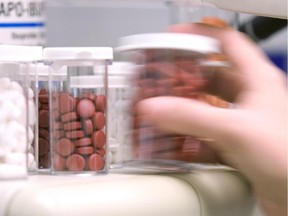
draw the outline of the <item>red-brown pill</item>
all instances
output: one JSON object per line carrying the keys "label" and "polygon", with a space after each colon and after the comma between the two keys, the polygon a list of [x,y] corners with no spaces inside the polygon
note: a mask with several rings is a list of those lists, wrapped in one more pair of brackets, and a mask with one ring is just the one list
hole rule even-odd
{"label": "red-brown pill", "polygon": [[95,101],[96,109],[97,111],[101,112],[105,112],[106,108],[106,97],[103,95],[98,95],[96,98],[96,103]]}
{"label": "red-brown pill", "polygon": [[39,113],[39,127],[46,128],[50,127],[49,126],[49,122],[50,120],[49,117],[50,119],[49,111],[45,110],[41,110]]}
{"label": "red-brown pill", "polygon": [[62,156],[59,154],[54,154],[52,159],[53,163],[53,169],[56,171],[61,171],[65,170],[66,166],[66,159]]}
{"label": "red-brown pill", "polygon": [[95,112],[93,115],[93,121],[94,129],[100,130],[105,126],[106,120],[105,116],[103,112]]}
{"label": "red-brown pill", "polygon": [[62,92],[61,94],[60,92],[58,99],[59,111],[61,114],[65,114],[66,113],[71,112],[75,109],[76,103],[75,99],[70,95],[69,94],[69,93]]}
{"label": "red-brown pill", "polygon": [[70,113],[63,114],[61,117],[62,122],[74,121],[78,119],[79,117],[76,112],[68,112]]}
{"label": "red-brown pill", "polygon": [[63,126],[65,131],[69,131],[81,129],[82,128],[82,124],[78,121],[73,121],[75,122],[69,122],[64,124],[64,126]]}
{"label": "red-brown pill", "polygon": [[65,157],[68,156],[74,152],[74,145],[70,140],[66,138],[61,138],[63,139],[58,140],[58,142],[56,142],[56,144],[55,148],[57,152],[58,153],[63,156]]}
{"label": "red-brown pill", "polygon": [[50,164],[50,152],[47,152],[46,154],[39,157],[39,163],[38,167],[43,169],[44,168],[49,168]]}
{"label": "red-brown pill", "polygon": [[50,146],[49,147],[49,142],[46,140],[42,138],[39,138],[39,155],[41,156],[46,154],[49,150]]}
{"label": "red-brown pill", "polygon": [[91,146],[83,146],[85,147],[80,147],[76,148],[75,152],[81,155],[89,155],[94,153],[94,148]]}
{"label": "red-brown pill", "polygon": [[82,92],[81,94],[81,98],[84,98],[92,100],[94,102],[96,98],[96,95],[91,92]]}
{"label": "red-brown pill", "polygon": [[46,140],[50,140],[50,135],[48,130],[43,128],[39,128],[39,137],[42,138]]}
{"label": "red-brown pill", "polygon": [[52,138],[55,140],[57,140],[65,136],[65,134],[64,130],[54,130],[52,133]]}
{"label": "red-brown pill", "polygon": [[88,135],[92,134],[93,130],[93,124],[92,120],[89,119],[85,119],[82,121],[83,129],[86,135]]}
{"label": "red-brown pill", "polygon": [[85,137],[80,139],[79,139],[74,142],[75,146],[77,147],[88,146],[92,144],[92,142],[91,138]]}
{"label": "red-brown pill", "polygon": [[48,104],[49,102],[49,95],[47,94],[40,94],[38,97],[38,98],[41,103]]}
{"label": "red-brown pill", "polygon": [[96,152],[96,153],[102,156],[104,156],[106,154],[106,150],[104,148],[100,148],[98,149],[97,147]]}
{"label": "red-brown pill", "polygon": [[106,140],[106,136],[104,132],[101,130],[97,130],[99,131],[95,131],[92,135],[92,141],[95,148],[102,148],[105,144]]}
{"label": "red-brown pill", "polygon": [[69,171],[82,171],[84,169],[85,165],[85,160],[81,155],[77,154],[73,154],[69,156],[66,161],[66,165]]}
{"label": "red-brown pill", "polygon": [[105,164],[104,158],[100,155],[96,153],[92,154],[88,159],[87,164],[88,162],[88,167],[89,169],[94,171],[98,171],[103,169]]}
{"label": "red-brown pill", "polygon": [[76,130],[74,131],[70,131],[66,132],[66,137],[70,139],[77,139],[85,137],[85,135],[84,131],[80,130]]}
{"label": "red-brown pill", "polygon": [[77,105],[77,113],[80,117],[85,118],[90,118],[93,114],[95,112],[95,108],[94,103],[89,99],[87,99],[83,98],[85,99],[80,99],[80,100]]}

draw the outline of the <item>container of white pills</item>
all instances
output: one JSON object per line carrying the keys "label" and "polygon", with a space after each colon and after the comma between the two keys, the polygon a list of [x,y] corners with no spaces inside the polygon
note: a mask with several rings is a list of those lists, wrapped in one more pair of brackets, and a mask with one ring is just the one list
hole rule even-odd
{"label": "container of white pills", "polygon": [[35,69],[32,64],[36,64],[41,59],[42,53],[42,47],[36,46],[0,45],[0,180],[26,178],[30,172],[34,173],[36,172],[37,162],[35,155],[35,149],[37,149],[37,143],[34,141],[35,135],[36,116],[35,111],[35,100],[33,90],[31,89],[29,71]]}

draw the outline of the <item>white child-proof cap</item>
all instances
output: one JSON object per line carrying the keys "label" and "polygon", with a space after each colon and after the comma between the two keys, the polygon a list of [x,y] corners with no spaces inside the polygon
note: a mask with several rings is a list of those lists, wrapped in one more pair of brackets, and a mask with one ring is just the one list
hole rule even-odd
{"label": "white child-proof cap", "polygon": [[115,50],[120,52],[124,51],[128,51],[146,49],[164,49],[177,50],[190,51],[201,54],[216,53],[220,53],[220,44],[218,40],[214,38],[200,35],[181,33],[149,33],[145,34],[139,34],[127,36],[120,38],[118,43],[119,45]]}
{"label": "white child-proof cap", "polygon": [[38,61],[42,60],[42,55],[43,47],[41,46],[34,46],[14,45],[0,45],[0,61],[4,61],[21,62],[27,62]]}
{"label": "white child-proof cap", "polygon": [[110,47],[48,47],[43,49],[43,59],[46,60],[52,61],[63,60],[112,60],[113,58],[113,49]]}

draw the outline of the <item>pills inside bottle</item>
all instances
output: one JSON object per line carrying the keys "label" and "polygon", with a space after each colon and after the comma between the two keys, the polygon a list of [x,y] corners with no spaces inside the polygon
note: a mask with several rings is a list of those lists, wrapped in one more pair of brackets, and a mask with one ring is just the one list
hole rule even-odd
{"label": "pills inside bottle", "polygon": [[[120,39],[117,50],[125,60],[129,60],[135,64],[134,76],[131,84],[137,88],[132,100],[131,113],[133,119],[130,134],[132,141],[123,163],[128,166],[133,166],[150,169],[172,171],[185,169],[197,164],[219,164],[219,158],[213,150],[203,143],[202,139],[195,137],[178,134],[172,134],[161,131],[153,125],[147,122],[144,116],[139,115],[135,109],[135,105],[140,101],[147,98],[162,96],[170,96],[181,97],[193,100],[199,100],[203,102],[211,104],[212,99],[205,94],[204,90],[209,81],[209,75],[202,65],[210,56],[220,52],[219,43],[216,39],[199,35],[175,33],[157,33],[153,34],[144,34],[127,36]],[[179,112],[181,112],[181,107],[179,107]]]}

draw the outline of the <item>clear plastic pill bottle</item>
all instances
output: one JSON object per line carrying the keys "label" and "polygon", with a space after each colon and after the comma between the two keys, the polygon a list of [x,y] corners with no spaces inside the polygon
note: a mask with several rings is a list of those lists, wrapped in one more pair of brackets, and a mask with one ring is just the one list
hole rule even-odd
{"label": "clear plastic pill bottle", "polygon": [[125,152],[125,149],[130,146],[129,130],[131,127],[131,120],[130,108],[131,100],[133,96],[133,86],[131,86],[131,80],[133,73],[133,64],[129,62],[124,62],[118,61],[109,66],[108,87],[108,115],[108,132],[109,137],[108,141],[109,145],[109,168],[118,168]]}
{"label": "clear plastic pill bottle", "polygon": [[13,179],[26,178],[31,173],[37,173],[37,143],[35,142],[37,119],[35,111],[35,97],[32,89],[30,85],[31,73],[35,72],[35,64],[42,59],[42,47],[38,46],[27,46],[5,45],[0,45],[0,114],[1,112],[0,122],[0,179]]}
{"label": "clear plastic pill bottle", "polygon": [[[113,50],[109,47],[49,47],[44,49],[43,55],[44,63],[49,66],[49,103],[50,111],[43,113],[43,118],[39,115],[39,125],[45,126],[50,128],[51,163],[51,174],[103,174],[108,172],[107,157],[108,148],[107,141],[107,113],[108,77],[108,65],[112,64],[113,56]],[[59,79],[59,73],[63,72],[63,67],[67,69],[66,76]],[[50,121],[46,121],[45,115],[49,115]]]}
{"label": "clear plastic pill bottle", "polygon": [[[145,34],[132,35],[120,38],[119,45],[116,49],[125,61],[129,61],[135,65],[131,84],[136,88],[133,97],[130,110],[132,117],[130,136],[132,140],[130,148],[126,149],[126,153],[123,162],[124,166],[135,167],[141,169],[161,171],[183,171],[201,165],[217,165],[221,162],[217,154],[210,148],[205,143],[203,138],[182,135],[180,134],[171,134],[161,131],[145,120],[145,116],[138,115],[135,109],[135,104],[144,99],[159,96],[173,96],[202,101],[202,102],[224,108],[228,108],[228,103],[222,104],[215,102],[213,96],[206,95],[204,91],[208,83],[211,76],[209,68],[212,69],[218,64],[209,60],[210,56],[221,52],[219,43],[216,39],[199,35],[175,33],[149,33]],[[181,112],[181,107],[179,107],[179,112]]]}

